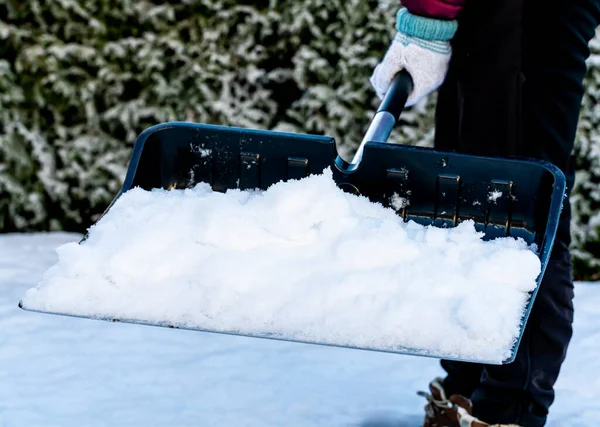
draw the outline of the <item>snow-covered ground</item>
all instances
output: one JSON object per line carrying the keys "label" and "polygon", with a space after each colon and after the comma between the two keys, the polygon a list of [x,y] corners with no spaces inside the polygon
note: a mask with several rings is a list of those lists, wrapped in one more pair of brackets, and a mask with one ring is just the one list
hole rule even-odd
{"label": "snow-covered ground", "polygon": [[[415,394],[433,377],[442,373],[436,360],[430,359],[167,329],[53,316],[22,311],[17,305],[26,290],[37,283],[46,269],[56,262],[55,247],[65,242],[78,240],[79,235],[56,234],[0,235],[0,426],[217,426],[221,427],[256,426],[343,426],[418,427],[422,417],[423,400]],[[594,426],[600,415],[600,284],[577,284],[575,335],[557,387],[557,398],[548,426]]]}

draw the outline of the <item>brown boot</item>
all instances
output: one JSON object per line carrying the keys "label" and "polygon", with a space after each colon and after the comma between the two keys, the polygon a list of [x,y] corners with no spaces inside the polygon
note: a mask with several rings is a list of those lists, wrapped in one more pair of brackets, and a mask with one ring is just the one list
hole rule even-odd
{"label": "brown boot", "polygon": [[423,427],[460,427],[458,409],[460,407],[468,408],[469,412],[471,409],[471,402],[466,398],[459,395],[453,395],[448,398],[442,384],[442,378],[437,378],[429,384],[430,394],[425,392],[418,392],[419,395],[425,397],[428,402],[425,407],[425,418]]}
{"label": "brown boot", "polygon": [[458,413],[459,427],[521,427],[515,424],[494,424],[492,425],[484,422],[472,416],[471,409],[460,407],[458,409]]}
{"label": "brown boot", "polygon": [[437,378],[429,384],[430,394],[423,392],[418,392],[418,394],[426,398],[428,402],[425,408],[426,414],[423,427],[520,427],[513,424],[495,424],[491,425],[480,420],[472,416],[472,402],[467,398],[460,395],[452,395],[448,398],[443,387],[441,378]]}

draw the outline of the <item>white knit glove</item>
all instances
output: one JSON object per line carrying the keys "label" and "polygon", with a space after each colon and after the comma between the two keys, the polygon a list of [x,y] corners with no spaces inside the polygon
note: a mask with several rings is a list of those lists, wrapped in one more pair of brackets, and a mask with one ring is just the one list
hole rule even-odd
{"label": "white knit glove", "polygon": [[379,98],[383,99],[395,75],[403,69],[407,70],[412,78],[414,87],[405,106],[410,107],[438,88],[443,82],[446,76],[451,55],[450,41],[457,29],[457,21],[445,21],[418,16],[410,14],[406,9],[402,9],[398,12],[396,27],[398,31],[382,61],[376,67],[370,81]]}

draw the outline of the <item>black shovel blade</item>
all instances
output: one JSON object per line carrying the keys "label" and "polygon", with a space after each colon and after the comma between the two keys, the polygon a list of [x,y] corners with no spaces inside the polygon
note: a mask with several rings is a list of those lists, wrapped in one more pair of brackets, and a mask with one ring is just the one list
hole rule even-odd
{"label": "black shovel blade", "polygon": [[[209,183],[215,191],[223,192],[229,189],[265,189],[280,181],[303,178],[331,168],[335,181],[341,189],[363,196],[391,208],[393,196],[405,198],[409,202],[395,210],[405,221],[412,220],[423,225],[453,227],[466,220],[472,220],[488,240],[506,236],[519,237],[538,246],[542,270],[523,317],[519,338],[505,364],[513,361],[552,249],[566,187],[564,175],[554,165],[537,160],[481,157],[416,147],[367,142],[359,165],[350,165],[339,156],[333,138],[322,136],[297,134],[180,122],[170,122],[151,127],[142,133],[136,142],[126,177],[119,196],[133,187],[171,189],[189,188],[200,182]],[[421,354],[418,350],[400,349],[398,353]]]}

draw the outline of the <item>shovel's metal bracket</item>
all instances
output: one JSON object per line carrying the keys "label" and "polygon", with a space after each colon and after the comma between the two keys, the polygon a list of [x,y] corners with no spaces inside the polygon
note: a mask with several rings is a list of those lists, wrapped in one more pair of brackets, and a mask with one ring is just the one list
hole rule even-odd
{"label": "shovel's metal bracket", "polygon": [[240,165],[239,188],[242,189],[257,189],[261,187],[260,181],[260,155],[256,153],[252,153],[242,152],[240,155]]}

